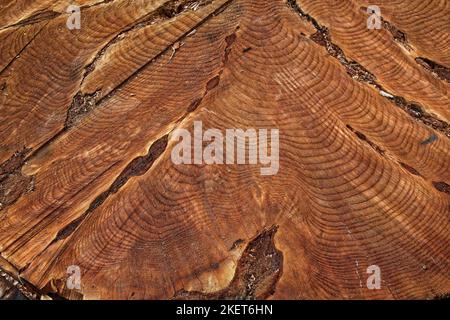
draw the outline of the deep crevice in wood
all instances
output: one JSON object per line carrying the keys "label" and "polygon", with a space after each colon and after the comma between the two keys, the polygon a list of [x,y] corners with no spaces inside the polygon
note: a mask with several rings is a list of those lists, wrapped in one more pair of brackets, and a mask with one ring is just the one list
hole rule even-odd
{"label": "deep crevice in wood", "polygon": [[[63,12],[56,12],[52,10],[41,10],[39,11],[33,12],[30,16],[23,19],[16,23],[6,26],[0,28],[0,31],[3,30],[15,27],[21,27],[45,21],[49,21],[54,19],[67,13]],[[105,0],[100,2],[94,3],[90,5],[80,6],[80,10],[87,9],[94,7],[112,2],[113,0]]]}
{"label": "deep crevice in wood", "polygon": [[40,298],[41,294],[35,287],[25,280],[21,278],[17,279],[7,272],[0,267],[0,300],[36,300]]}
{"label": "deep crevice in wood", "polygon": [[25,162],[26,155],[31,151],[25,148],[24,149],[13,154],[12,157],[5,162],[0,167],[0,211],[8,206],[13,204],[24,194],[33,191],[34,187],[34,176],[30,176],[22,174],[21,169]]}
{"label": "deep crevice in wood", "polygon": [[184,300],[213,299],[221,300],[225,299],[240,300],[266,299],[275,292],[276,285],[281,276],[283,268],[283,254],[275,247],[274,238],[279,226],[273,226],[264,230],[248,243],[238,262],[234,276],[228,287],[217,292],[211,293],[204,293],[196,291],[192,291],[180,290],[175,294],[174,299]]}
{"label": "deep crevice in wood", "polygon": [[385,152],[385,151],[369,139],[368,139],[366,135],[361,132],[356,130],[349,125],[347,125],[347,128],[355,134],[358,138],[359,139],[365,142],[374,150],[382,156],[384,156]]}
{"label": "deep crevice in wood", "polygon": [[[382,27],[385,29],[390,32],[394,40],[395,41],[405,48],[407,51],[411,51],[412,49],[408,41],[407,34],[394,25],[394,24],[382,17],[381,17]],[[367,11],[368,7],[362,6],[361,9],[364,13],[369,14]],[[374,13],[376,12],[371,12]]]}

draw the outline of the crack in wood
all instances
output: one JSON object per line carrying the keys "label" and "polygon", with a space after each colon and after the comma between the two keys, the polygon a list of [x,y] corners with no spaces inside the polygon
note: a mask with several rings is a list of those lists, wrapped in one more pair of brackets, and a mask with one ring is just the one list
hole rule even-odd
{"label": "crack in wood", "polygon": [[[431,72],[435,77],[450,83],[450,69],[431,60],[427,58],[423,57],[416,57],[415,60],[416,62],[427,70]],[[412,51],[412,48],[409,43],[408,38],[406,33],[398,28],[391,22],[382,17],[381,18],[383,28],[389,31],[392,35],[394,40],[401,45],[408,51]],[[367,14],[367,7],[362,6],[361,9]]]}
{"label": "crack in wood", "polygon": [[204,18],[191,28],[186,31],[155,56],[138,68],[130,75],[120,83],[106,95],[101,98],[97,103],[98,108],[102,105],[112,97],[124,86],[138,76],[138,74],[150,65],[157,61],[168,52],[172,50],[173,46],[178,43],[190,36],[194,30],[196,30],[202,26],[212,18],[218,15],[218,13],[226,9],[234,0],[228,0],[215,10]]}
{"label": "crack in wood", "polygon": [[117,193],[128,181],[132,177],[140,176],[146,173],[157,159],[162,155],[166,148],[168,143],[168,136],[167,134],[153,143],[145,156],[141,156],[133,159],[119,175],[107,190],[96,197],[87,210],[78,218],[70,223],[60,231],[52,242],[56,242],[64,239],[70,236],[81,224],[87,217],[92,212],[98,207],[105,202],[110,195]]}
{"label": "crack in wood", "polygon": [[41,294],[35,287],[23,279],[20,278],[18,279],[10,274],[0,267],[0,300],[37,300],[40,298]]}
{"label": "crack in wood", "polygon": [[66,120],[64,126],[66,130],[69,129],[75,125],[87,114],[95,108],[96,100],[100,94],[99,90],[91,94],[83,94],[78,92],[73,99],[71,104],[68,109],[67,114]]}
{"label": "crack in wood", "polygon": [[430,72],[436,77],[440,79],[450,83],[450,68],[448,68],[433,61],[427,58],[421,57],[417,57],[415,60],[416,62]]}
{"label": "crack in wood", "polygon": [[450,185],[445,182],[441,182],[443,181],[439,182],[433,182],[433,186],[439,191],[450,195]]}
{"label": "crack in wood", "polygon": [[[394,40],[402,46],[408,51],[412,51],[412,47],[409,44],[407,34],[394,25],[394,24],[382,17],[380,17],[382,23],[382,27],[391,33],[392,36]],[[364,13],[369,15],[372,14],[377,13],[372,11],[371,13],[368,12],[368,8],[364,6],[360,7],[360,8]]]}
{"label": "crack in wood", "polygon": [[234,276],[229,285],[225,288],[219,291],[211,293],[205,293],[197,291],[187,291],[183,289],[175,293],[173,299],[180,300],[217,300],[231,299],[234,300],[244,300],[265,299],[274,294],[276,286],[281,276],[283,267],[283,253],[276,248],[274,241],[275,234],[278,230],[278,226],[273,226],[265,229],[249,242],[241,256],[237,264]]}
{"label": "crack in wood", "polygon": [[383,27],[387,30],[392,34],[394,40],[404,47],[407,51],[411,51],[412,49],[410,45],[409,44],[408,39],[406,33],[399,29],[394,25],[390,22],[383,18],[381,18]]}

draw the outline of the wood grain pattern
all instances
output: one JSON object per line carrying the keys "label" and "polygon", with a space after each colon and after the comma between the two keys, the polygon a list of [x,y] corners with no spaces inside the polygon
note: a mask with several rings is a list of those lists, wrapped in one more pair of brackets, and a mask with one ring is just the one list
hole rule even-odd
{"label": "wood grain pattern", "polygon": [[[450,108],[448,72],[450,65],[450,0],[371,1],[359,0],[228,0],[80,1],[82,20],[81,30],[66,29],[66,2],[40,1],[0,1],[0,268],[12,278],[25,280],[39,294],[75,299],[252,299],[384,299],[435,298],[450,293]],[[175,165],[171,160],[175,129],[193,130],[194,121],[202,121],[204,128],[280,128],[280,170],[276,176],[262,176],[256,165]],[[384,24],[381,30],[368,30],[366,6],[379,5]],[[374,264],[381,268],[381,290],[370,290],[366,287],[367,267]],[[67,289],[68,266],[80,266],[82,289]],[[0,296],[6,296],[10,287],[0,284]]]}

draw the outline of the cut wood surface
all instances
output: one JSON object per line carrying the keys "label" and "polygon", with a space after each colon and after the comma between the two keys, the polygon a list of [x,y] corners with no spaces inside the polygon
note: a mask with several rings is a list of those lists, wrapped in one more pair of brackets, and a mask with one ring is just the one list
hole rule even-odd
{"label": "cut wood surface", "polygon": [[[67,28],[69,2],[52,0],[0,0],[0,298],[62,297],[72,299],[430,299],[450,294],[450,0],[144,0],[76,1],[81,8],[81,29]],[[178,141],[173,132],[183,128],[192,132],[195,121],[202,121],[203,128],[279,129],[279,172],[265,177],[257,165],[175,165],[170,156]],[[368,29],[368,6],[378,5],[382,16],[381,29]],[[381,270],[381,287],[369,289],[367,267],[375,265]],[[77,266],[81,272],[81,288],[68,288],[68,267]]]}

